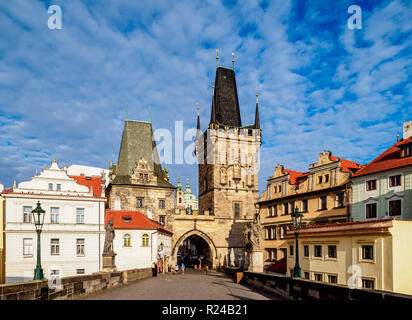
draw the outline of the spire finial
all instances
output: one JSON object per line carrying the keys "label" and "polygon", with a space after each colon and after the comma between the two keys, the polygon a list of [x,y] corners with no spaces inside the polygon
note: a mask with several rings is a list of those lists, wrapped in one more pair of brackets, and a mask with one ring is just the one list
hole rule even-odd
{"label": "spire finial", "polygon": [[216,49],[216,53],[217,67],[219,67],[219,54],[218,56],[219,51],[220,50]]}
{"label": "spire finial", "polygon": [[199,104],[200,103],[196,102],[197,108],[197,113],[199,117],[199,111],[200,107],[199,109]]}
{"label": "spire finial", "polygon": [[258,103],[258,99],[259,93],[258,95],[258,91],[256,88],[256,103]]}
{"label": "spire finial", "polygon": [[235,54],[236,53],[232,52],[232,68],[234,71],[235,57],[234,59]]}

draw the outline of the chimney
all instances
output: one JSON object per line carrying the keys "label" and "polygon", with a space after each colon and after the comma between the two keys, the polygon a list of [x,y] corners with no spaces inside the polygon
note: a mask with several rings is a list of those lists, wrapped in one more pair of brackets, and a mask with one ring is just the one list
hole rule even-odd
{"label": "chimney", "polygon": [[403,139],[407,139],[412,136],[412,119],[411,121],[405,122],[404,121],[403,128]]}

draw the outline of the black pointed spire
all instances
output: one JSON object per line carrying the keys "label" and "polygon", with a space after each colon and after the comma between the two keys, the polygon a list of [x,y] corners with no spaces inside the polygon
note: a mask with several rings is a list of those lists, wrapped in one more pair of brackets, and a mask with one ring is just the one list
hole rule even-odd
{"label": "black pointed spire", "polygon": [[200,130],[200,120],[199,109],[199,105],[197,102],[197,129]]}
{"label": "black pointed spire", "polygon": [[256,129],[260,129],[260,121],[259,117],[258,100],[258,93],[256,93],[256,106],[255,117],[255,121],[254,128]]}
{"label": "black pointed spire", "polygon": [[215,87],[212,102],[211,123],[218,123],[222,125],[241,127],[241,121],[238,98],[235,75],[234,71],[228,68],[218,67],[216,73]]}

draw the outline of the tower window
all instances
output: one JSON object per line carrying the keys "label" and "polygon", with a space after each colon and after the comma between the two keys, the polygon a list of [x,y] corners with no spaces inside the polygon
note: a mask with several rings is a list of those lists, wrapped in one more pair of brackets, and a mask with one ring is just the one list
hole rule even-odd
{"label": "tower window", "polygon": [[234,216],[235,218],[239,218],[240,216],[240,204],[238,203],[234,203]]}

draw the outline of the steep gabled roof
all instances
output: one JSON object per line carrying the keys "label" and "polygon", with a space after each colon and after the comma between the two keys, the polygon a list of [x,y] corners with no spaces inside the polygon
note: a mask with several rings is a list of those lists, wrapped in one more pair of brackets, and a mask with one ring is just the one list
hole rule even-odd
{"label": "steep gabled roof", "polygon": [[[148,218],[140,212],[136,211],[112,210],[107,210],[105,214],[105,227],[110,220],[113,216],[113,225],[115,229],[140,229],[157,230],[161,230],[172,234],[172,232],[166,229],[156,222]],[[124,219],[128,219],[130,221],[125,223]]]}
{"label": "steep gabled roof", "polygon": [[155,141],[153,137],[153,132],[151,123],[147,122],[127,120],[125,122],[122,138],[119,154],[116,175],[113,184],[130,184],[130,180],[133,169],[136,167],[136,162],[143,158],[147,161],[150,168],[154,173],[157,178],[158,186],[174,188],[174,186],[165,180],[166,176],[164,171],[162,170]]}
{"label": "steep gabled roof", "polygon": [[241,127],[241,121],[238,97],[234,70],[222,67],[218,67],[216,71],[215,87],[212,104],[211,123],[216,123],[229,126]]}
{"label": "steep gabled roof", "polygon": [[336,161],[339,159],[341,163],[341,167],[343,172],[348,172],[352,174],[356,172],[361,168],[364,166],[364,165],[348,160],[341,158],[339,158],[335,156],[331,156],[331,160]]}
{"label": "steep gabled roof", "polygon": [[357,172],[354,176],[355,177],[366,175],[379,172],[398,168],[408,166],[412,166],[412,157],[401,158],[401,146],[412,142],[412,137],[399,141],[393,145],[388,149],[377,157],[372,161]]}
{"label": "steep gabled roof", "polygon": [[289,181],[291,184],[295,184],[297,183],[297,179],[303,177],[305,174],[301,172],[288,169],[284,169],[284,172],[289,174]]}

